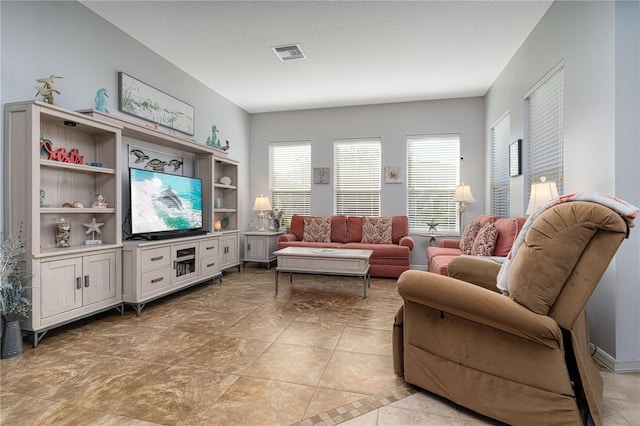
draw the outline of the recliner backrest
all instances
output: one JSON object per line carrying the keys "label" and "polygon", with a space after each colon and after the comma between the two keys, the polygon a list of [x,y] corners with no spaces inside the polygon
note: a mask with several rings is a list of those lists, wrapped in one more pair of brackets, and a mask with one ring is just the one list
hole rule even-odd
{"label": "recliner backrest", "polygon": [[539,314],[552,316],[561,327],[570,329],[601,278],[622,241],[627,234],[627,224],[618,213],[600,204],[581,201],[572,201],[553,206],[539,216],[532,224],[528,231],[522,246],[513,260],[509,274],[509,295],[517,302]]}

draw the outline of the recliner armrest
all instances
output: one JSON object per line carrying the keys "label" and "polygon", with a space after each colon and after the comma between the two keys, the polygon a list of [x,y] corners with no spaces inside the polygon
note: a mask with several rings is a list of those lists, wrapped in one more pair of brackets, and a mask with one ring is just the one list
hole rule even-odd
{"label": "recliner armrest", "polygon": [[405,301],[413,302],[478,323],[486,325],[546,346],[553,349],[563,349],[561,329],[551,317],[537,314],[503,295],[472,284],[449,277],[433,273],[415,270],[410,270],[403,273],[398,280],[398,291]]}
{"label": "recliner armrest", "polygon": [[467,256],[463,255],[455,258],[450,261],[447,266],[448,276],[463,281],[477,285],[492,291],[499,292],[497,285],[497,275],[502,265],[489,257],[473,256]]}

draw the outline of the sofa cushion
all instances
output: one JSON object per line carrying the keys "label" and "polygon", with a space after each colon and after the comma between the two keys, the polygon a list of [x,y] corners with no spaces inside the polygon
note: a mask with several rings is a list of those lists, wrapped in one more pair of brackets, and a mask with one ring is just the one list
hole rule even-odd
{"label": "sofa cushion", "polygon": [[493,255],[503,257],[507,256],[513,245],[526,219],[523,217],[514,217],[510,218],[501,218],[494,221],[498,232],[498,235]]}
{"label": "sofa cushion", "polygon": [[289,233],[296,235],[297,240],[303,240],[304,224],[304,220],[305,216],[293,214],[291,220]]}
{"label": "sofa cushion", "polygon": [[428,246],[426,252],[428,260],[434,257],[443,255],[450,256],[458,256],[464,253],[458,248],[441,247],[433,246]]}
{"label": "sofa cushion", "polygon": [[478,220],[474,220],[464,229],[459,245],[460,250],[465,254],[471,254],[472,249],[476,236],[480,230],[482,226]]}
{"label": "sofa cushion", "polygon": [[[343,243],[346,242],[346,216],[340,215],[333,216],[330,216],[331,220],[331,241]],[[291,219],[289,232],[295,235],[297,240],[303,240],[304,236],[304,218],[323,218],[321,217],[298,215],[293,215]]]}
{"label": "sofa cushion", "polygon": [[344,243],[346,242],[347,226],[347,217],[343,215],[335,215],[331,217],[331,242],[337,242]]}
{"label": "sofa cushion", "polygon": [[409,235],[409,231],[408,218],[407,216],[392,216],[392,244],[398,244],[401,239],[406,236]]}
{"label": "sofa cushion", "polygon": [[352,242],[361,242],[362,238],[362,217],[358,216],[349,216],[347,220],[347,234],[346,241],[347,243]]}
{"label": "sofa cushion", "polygon": [[498,232],[496,225],[492,222],[488,222],[479,230],[474,240],[471,251],[471,255],[476,256],[492,256],[495,248]]}
{"label": "sofa cushion", "polygon": [[392,219],[389,217],[364,217],[362,223],[362,237],[361,242],[364,244],[392,244]]}
{"label": "sofa cushion", "polygon": [[278,249],[282,249],[288,247],[298,247],[319,248],[327,248],[338,249],[343,248],[344,243],[331,242],[327,243],[321,242],[305,242],[297,240],[295,241],[279,241],[278,245]]}
{"label": "sofa cushion", "polygon": [[446,276],[449,274],[447,268],[450,261],[460,256],[457,255],[439,255],[441,256],[436,256],[429,259],[428,271],[431,272]]}
{"label": "sofa cushion", "polygon": [[331,217],[304,217],[304,228],[302,242],[323,242],[327,243],[331,242]]}
{"label": "sofa cushion", "polygon": [[356,243],[346,243],[341,247],[345,249],[369,250],[373,251],[371,258],[406,258],[407,260],[410,255],[410,251],[408,247],[394,244],[378,244]]}

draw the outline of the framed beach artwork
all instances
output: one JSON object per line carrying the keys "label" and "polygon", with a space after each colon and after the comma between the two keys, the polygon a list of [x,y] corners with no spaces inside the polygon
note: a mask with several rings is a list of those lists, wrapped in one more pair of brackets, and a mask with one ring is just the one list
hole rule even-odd
{"label": "framed beach artwork", "polygon": [[118,72],[119,92],[118,107],[120,111],[186,134],[194,136],[194,121],[195,111],[194,107],[131,76],[123,72]]}

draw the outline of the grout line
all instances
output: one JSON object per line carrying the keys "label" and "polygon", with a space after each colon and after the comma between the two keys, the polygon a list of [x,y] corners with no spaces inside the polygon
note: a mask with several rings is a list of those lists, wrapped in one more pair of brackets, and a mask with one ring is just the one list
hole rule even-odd
{"label": "grout line", "polygon": [[412,395],[419,392],[410,385],[404,384],[392,389],[368,396],[356,401],[316,415],[302,420],[290,426],[309,426],[333,424],[337,424],[354,418],[378,409],[385,406]]}

